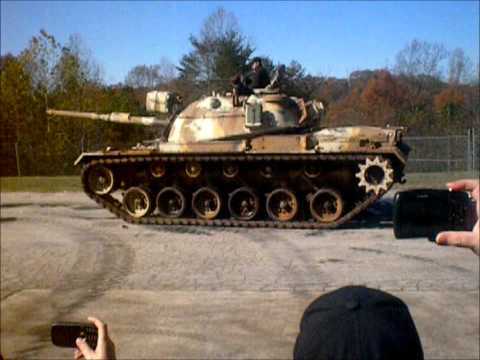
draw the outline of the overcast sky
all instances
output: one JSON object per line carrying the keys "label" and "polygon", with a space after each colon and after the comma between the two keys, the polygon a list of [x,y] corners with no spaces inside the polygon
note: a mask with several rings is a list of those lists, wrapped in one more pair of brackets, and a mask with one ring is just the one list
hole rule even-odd
{"label": "overcast sky", "polygon": [[298,60],[310,73],[344,77],[354,70],[379,68],[393,65],[396,53],[414,38],[444,44],[450,51],[457,47],[463,48],[476,65],[479,60],[479,1],[392,2],[254,2],[111,2],[53,1],[49,2],[33,1],[5,1],[1,0],[1,54],[10,53],[17,54],[28,45],[29,39],[43,28],[65,44],[70,34],[79,34],[104,71],[105,80],[109,83],[123,81],[128,71],[135,65],[159,63],[160,58],[165,57],[177,64],[182,55],[190,51],[189,34],[198,34],[204,19],[218,7],[222,6],[236,15],[242,31],[256,47],[256,55],[267,55],[277,62],[287,63],[294,59]]}

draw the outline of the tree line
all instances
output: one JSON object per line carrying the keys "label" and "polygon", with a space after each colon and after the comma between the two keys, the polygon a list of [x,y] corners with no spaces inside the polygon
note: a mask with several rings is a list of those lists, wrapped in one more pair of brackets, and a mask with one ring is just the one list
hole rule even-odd
{"label": "tree line", "polygon": [[[102,149],[108,146],[122,148],[134,145],[141,140],[159,137],[159,129],[72,119],[48,118],[45,113],[46,107],[84,111],[145,113],[145,92],[154,89],[174,91],[182,96],[187,103],[212,92],[225,92],[231,90],[230,80],[236,73],[249,71],[249,60],[259,52],[242,33],[234,14],[219,8],[205,19],[199,34],[190,36],[191,49],[176,65],[164,57],[155,65],[137,65],[130,70],[122,83],[108,86],[103,79],[102,68],[96,63],[92,54],[84,45],[80,36],[72,35],[65,44],[61,44],[50,34],[44,30],[32,37],[27,47],[17,57],[9,54],[0,57],[0,124],[1,132],[0,161],[1,175],[45,175],[76,174],[79,170],[73,167],[74,160],[82,152]],[[308,73],[301,63],[293,59],[285,67],[282,91],[292,96],[322,100],[327,106],[327,113],[323,126],[369,125],[378,126],[392,125],[409,126],[409,135],[442,135],[450,133],[460,133],[471,127],[479,128],[480,99],[478,69],[460,48],[448,51],[443,45],[414,39],[397,52],[394,65],[390,68],[358,70],[343,78]],[[279,64],[267,55],[262,55],[264,65],[270,72]]]}

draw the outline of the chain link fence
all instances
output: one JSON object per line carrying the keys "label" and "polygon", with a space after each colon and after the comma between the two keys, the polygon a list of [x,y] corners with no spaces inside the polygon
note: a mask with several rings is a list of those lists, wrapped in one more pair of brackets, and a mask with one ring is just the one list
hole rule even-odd
{"label": "chain link fence", "polygon": [[465,172],[478,173],[480,169],[479,167],[480,157],[480,129],[471,128],[467,130],[464,134],[444,136],[435,136],[405,137],[404,140],[411,148],[406,168],[406,173],[441,172]]}

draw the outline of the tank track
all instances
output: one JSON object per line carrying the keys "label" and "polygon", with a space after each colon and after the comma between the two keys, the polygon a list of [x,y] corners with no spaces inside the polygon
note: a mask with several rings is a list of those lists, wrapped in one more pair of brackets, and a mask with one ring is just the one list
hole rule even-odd
{"label": "tank track", "polygon": [[249,162],[260,161],[300,161],[305,160],[336,161],[340,160],[357,161],[365,161],[370,155],[327,155],[308,155],[207,155],[186,156],[182,155],[156,156],[124,156],[108,157],[90,160],[84,164],[81,177],[84,192],[97,203],[118,217],[131,224],[170,225],[208,226],[227,227],[273,228],[296,229],[329,229],[336,228],[348,222],[379,199],[393,186],[393,181],[387,189],[376,194],[372,193],[366,194],[362,201],[358,203],[350,210],[335,221],[327,223],[321,223],[313,220],[303,221],[290,221],[286,222],[270,220],[250,220],[220,219],[206,220],[198,218],[164,218],[157,214],[139,218],[133,217],[124,210],[122,203],[109,194],[105,195],[98,195],[89,189],[87,175],[89,168],[96,165],[104,165],[137,163],[150,163],[154,161],[177,162],[197,161],[202,162],[243,161]]}

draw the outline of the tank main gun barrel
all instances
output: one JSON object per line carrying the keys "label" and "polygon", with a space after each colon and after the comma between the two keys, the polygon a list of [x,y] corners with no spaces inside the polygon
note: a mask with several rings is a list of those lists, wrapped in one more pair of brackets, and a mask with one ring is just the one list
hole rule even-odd
{"label": "tank main gun barrel", "polygon": [[153,126],[158,125],[165,126],[169,124],[169,120],[165,119],[159,119],[155,117],[143,116],[132,116],[128,113],[119,112],[104,114],[100,114],[92,112],[87,112],[71,111],[51,109],[46,110],[47,115],[56,116],[79,118],[98,120],[109,122],[121,123],[126,124],[138,124],[146,126]]}

